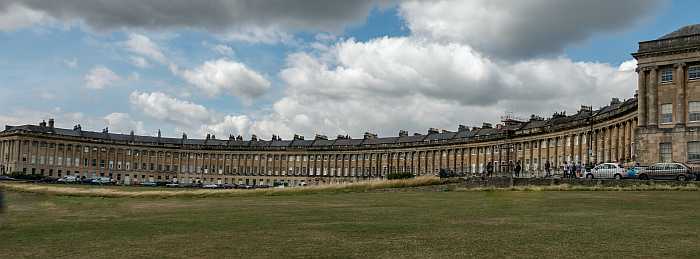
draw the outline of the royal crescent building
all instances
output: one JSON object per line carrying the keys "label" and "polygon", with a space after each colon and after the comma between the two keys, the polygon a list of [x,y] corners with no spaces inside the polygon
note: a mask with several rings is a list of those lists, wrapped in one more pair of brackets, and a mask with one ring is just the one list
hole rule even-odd
{"label": "royal crescent building", "polygon": [[417,175],[435,175],[442,169],[468,174],[482,172],[489,162],[493,164],[495,173],[506,173],[514,163],[522,163],[525,174],[543,171],[547,161],[555,168],[565,163],[636,162],[645,165],[661,161],[700,162],[700,32],[700,25],[690,25],[655,40],[640,42],[638,52],[631,54],[638,62],[638,90],[634,97],[627,99],[612,98],[607,106],[596,109],[584,106],[574,113],[558,112],[547,118],[533,116],[525,120],[504,116],[498,125],[484,123],[478,127],[459,126],[456,131],[430,129],[424,133],[398,132],[398,136],[382,137],[366,132],[363,138],[340,136],[333,139],[318,134],[312,140],[296,135],[292,140],[273,136],[267,140],[253,136],[245,141],[240,135],[221,139],[209,134],[205,139],[191,139],[184,134],[178,138],[111,133],[106,129],[100,132],[84,131],[79,124],[69,129],[55,127],[54,119],[34,125],[7,126],[0,134],[0,173],[7,174],[18,172],[56,177],[71,175],[88,178],[101,176],[110,177],[124,184],[148,182],[272,184],[282,182],[291,185],[346,182],[383,178],[392,173],[407,172]]}

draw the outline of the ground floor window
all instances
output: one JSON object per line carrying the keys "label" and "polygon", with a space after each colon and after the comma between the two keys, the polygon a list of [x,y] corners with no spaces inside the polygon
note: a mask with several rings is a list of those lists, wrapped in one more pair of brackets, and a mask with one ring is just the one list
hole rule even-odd
{"label": "ground floor window", "polygon": [[700,142],[696,142],[688,142],[688,161],[700,161]]}
{"label": "ground floor window", "polygon": [[671,162],[672,160],[672,147],[671,143],[660,143],[659,145],[659,149],[660,159],[659,157],[660,162]]}

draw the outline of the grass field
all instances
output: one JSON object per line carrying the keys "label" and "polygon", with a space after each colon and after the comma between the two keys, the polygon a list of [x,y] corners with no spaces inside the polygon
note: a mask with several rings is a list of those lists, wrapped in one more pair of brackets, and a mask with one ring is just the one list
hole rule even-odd
{"label": "grass field", "polygon": [[700,193],[695,191],[605,192],[520,192],[514,191],[492,192],[432,192],[424,191],[325,193],[298,195],[190,198],[111,198],[58,196],[13,192],[6,193],[7,209],[0,219],[0,258],[39,257],[99,258],[110,257],[174,258],[185,257],[271,257],[412,258],[476,257],[480,258],[525,257],[575,257],[700,258]]}

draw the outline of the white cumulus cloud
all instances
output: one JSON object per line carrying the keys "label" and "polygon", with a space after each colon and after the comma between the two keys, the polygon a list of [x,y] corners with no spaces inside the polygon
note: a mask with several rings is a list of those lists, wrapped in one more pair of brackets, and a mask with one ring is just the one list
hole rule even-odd
{"label": "white cumulus cloud", "polygon": [[84,79],[86,87],[90,89],[102,89],[107,86],[112,85],[117,82],[121,80],[121,77],[106,67],[100,65],[93,68],[85,75]]}
{"label": "white cumulus cloud", "polygon": [[143,92],[135,91],[130,94],[129,102],[146,115],[152,118],[189,128],[199,128],[198,125],[210,123],[212,119],[212,113],[204,106],[187,101],[181,100],[161,92]]}
{"label": "white cumulus cloud", "polygon": [[109,128],[110,132],[113,132],[127,134],[132,131],[136,134],[145,134],[144,125],[143,121],[137,121],[132,118],[129,114],[125,113],[116,112],[107,115],[103,117],[104,123]]}
{"label": "white cumulus cloud", "polygon": [[181,73],[186,81],[203,91],[207,96],[215,96],[223,93],[233,96],[241,97],[244,101],[248,101],[261,95],[270,87],[271,83],[263,76],[241,63],[228,59],[223,58],[221,59],[207,61],[200,66],[191,70],[186,70]]}
{"label": "white cumulus cloud", "polygon": [[163,64],[167,64],[168,62],[167,58],[163,53],[160,47],[148,37],[144,35],[135,33],[131,33],[128,37],[124,44],[129,51],[133,53],[147,57],[159,63]]}

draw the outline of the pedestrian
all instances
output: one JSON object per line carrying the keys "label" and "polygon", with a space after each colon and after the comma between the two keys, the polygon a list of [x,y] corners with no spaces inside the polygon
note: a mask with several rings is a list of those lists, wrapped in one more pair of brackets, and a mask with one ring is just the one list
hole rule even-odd
{"label": "pedestrian", "polygon": [[516,178],[519,177],[520,173],[521,169],[522,171],[521,162],[519,161],[517,161],[515,167],[515,174]]}
{"label": "pedestrian", "polygon": [[493,164],[492,162],[488,162],[487,165],[486,170],[487,168],[487,177],[491,177],[493,172]]}
{"label": "pedestrian", "polygon": [[546,160],[545,165],[545,178],[550,177],[551,164],[550,163],[548,160]]}
{"label": "pedestrian", "polygon": [[579,178],[581,177],[582,164],[579,162],[578,161],[576,168],[576,177]]}
{"label": "pedestrian", "polygon": [[565,162],[564,160],[562,168],[563,178],[568,178],[569,170],[569,165],[566,160]]}

